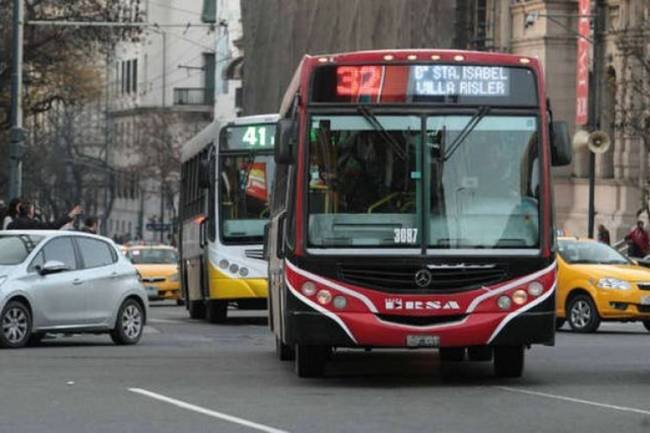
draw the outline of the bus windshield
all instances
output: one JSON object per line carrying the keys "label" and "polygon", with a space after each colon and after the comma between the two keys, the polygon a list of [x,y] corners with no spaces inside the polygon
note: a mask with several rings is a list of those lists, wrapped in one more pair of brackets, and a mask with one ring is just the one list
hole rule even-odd
{"label": "bus windshield", "polygon": [[259,243],[263,242],[264,227],[269,217],[269,198],[271,190],[271,181],[273,177],[274,163],[272,155],[255,152],[221,155],[219,175],[219,191],[220,219],[222,240],[227,243]]}
{"label": "bus windshield", "polygon": [[538,119],[533,115],[496,115],[483,108],[473,114],[420,116],[412,115],[376,115],[363,108],[358,115],[313,116],[311,120],[309,155],[309,245],[316,248],[369,247],[454,249],[489,248],[539,248],[539,199]]}

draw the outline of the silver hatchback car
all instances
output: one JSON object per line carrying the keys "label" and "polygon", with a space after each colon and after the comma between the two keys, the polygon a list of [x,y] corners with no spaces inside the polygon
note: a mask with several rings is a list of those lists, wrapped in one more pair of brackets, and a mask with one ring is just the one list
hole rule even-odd
{"label": "silver hatchback car", "polygon": [[15,348],[38,342],[47,333],[109,333],[115,344],[135,344],[140,340],[148,313],[148,302],[145,290],[134,267],[110,239],[80,232],[32,230],[28,231],[12,230],[0,232],[0,347]]}

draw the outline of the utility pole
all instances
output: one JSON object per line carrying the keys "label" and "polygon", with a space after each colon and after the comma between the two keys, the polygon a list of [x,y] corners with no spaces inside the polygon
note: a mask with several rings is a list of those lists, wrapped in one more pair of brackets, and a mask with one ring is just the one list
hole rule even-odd
{"label": "utility pole", "polygon": [[[603,34],[605,30],[604,13],[604,0],[596,0],[594,13],[593,58],[593,69],[591,83],[589,119],[590,130],[595,131],[600,129],[600,115],[599,111],[601,96],[601,90],[602,68],[604,60],[604,53]],[[595,153],[590,151],[589,154],[589,194],[588,217],[588,230],[589,238],[594,238],[595,212],[595,163],[596,157]]]}
{"label": "utility pole", "polygon": [[12,53],[12,77],[11,100],[11,115],[10,120],[11,124],[10,135],[9,164],[9,181],[8,200],[22,195],[22,161],[24,154],[25,131],[23,127],[22,98],[22,81],[23,45],[24,11],[24,0],[13,0],[13,30]]}

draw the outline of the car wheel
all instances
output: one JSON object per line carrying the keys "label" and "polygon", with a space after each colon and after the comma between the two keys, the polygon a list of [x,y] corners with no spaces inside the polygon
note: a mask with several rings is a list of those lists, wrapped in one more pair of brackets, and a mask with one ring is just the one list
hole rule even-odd
{"label": "car wheel", "polygon": [[2,326],[0,334],[0,347],[7,348],[17,348],[24,347],[28,342],[31,336],[32,322],[30,311],[22,302],[16,301],[9,301],[0,314],[0,322]]}
{"label": "car wheel", "polygon": [[136,344],[140,339],[142,335],[144,326],[144,315],[143,310],[139,303],[132,299],[127,299],[121,306],[118,313],[115,330],[113,329],[110,334],[112,339],[115,344],[124,345],[129,345]]}
{"label": "car wheel", "polygon": [[228,303],[227,301],[208,301],[206,308],[206,320],[210,323],[224,323],[227,317]]}
{"label": "car wheel", "polygon": [[496,377],[509,378],[517,378],[522,376],[524,367],[524,361],[525,355],[523,346],[498,346],[494,348],[494,369]]}
{"label": "car wheel", "polygon": [[190,318],[195,319],[201,319],[205,318],[206,311],[205,304],[203,300],[194,301],[190,300],[192,301],[188,301],[188,307]]}
{"label": "car wheel", "polygon": [[646,330],[650,331],[650,320],[646,321],[644,321],[642,322],[644,327],[646,328]]}
{"label": "car wheel", "polygon": [[293,347],[282,342],[282,340],[278,337],[276,337],[275,342],[276,342],[275,349],[276,357],[281,361],[291,361],[295,360],[295,351]]}
{"label": "car wheel", "polygon": [[597,309],[590,296],[581,294],[574,297],[569,301],[567,319],[573,331],[583,333],[592,333],[596,331],[600,325],[600,318]]}
{"label": "car wheel", "polygon": [[298,376],[302,378],[320,377],[324,375],[325,367],[328,359],[331,353],[331,347],[318,345],[319,346],[297,344],[295,347],[295,371]]}

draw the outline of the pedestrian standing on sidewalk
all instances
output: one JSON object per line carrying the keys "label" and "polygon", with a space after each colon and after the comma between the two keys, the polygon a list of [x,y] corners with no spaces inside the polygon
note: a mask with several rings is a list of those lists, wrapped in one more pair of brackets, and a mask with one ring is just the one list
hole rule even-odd
{"label": "pedestrian standing on sidewalk", "polygon": [[7,230],[10,223],[15,220],[18,216],[21,203],[21,198],[15,198],[10,201],[6,214],[2,217],[2,225],[0,229]]}
{"label": "pedestrian standing on sidewalk", "polygon": [[11,230],[35,230],[40,229],[51,230],[55,230],[59,229],[72,220],[81,213],[81,207],[78,205],[72,208],[68,214],[52,222],[46,222],[40,221],[34,218],[34,206],[28,201],[21,202],[19,215],[11,222],[7,228]]}
{"label": "pedestrian standing on sidewalk", "polygon": [[649,248],[650,250],[650,238],[647,232],[644,228],[644,222],[639,220],[636,225],[634,229],[630,232],[626,238],[629,244],[629,255],[633,257],[645,257],[648,253]]}
{"label": "pedestrian standing on sidewalk", "polygon": [[607,245],[610,245],[610,234],[606,227],[602,224],[601,223],[598,227],[598,241]]}

